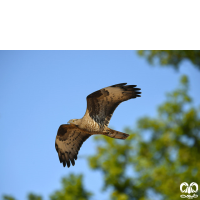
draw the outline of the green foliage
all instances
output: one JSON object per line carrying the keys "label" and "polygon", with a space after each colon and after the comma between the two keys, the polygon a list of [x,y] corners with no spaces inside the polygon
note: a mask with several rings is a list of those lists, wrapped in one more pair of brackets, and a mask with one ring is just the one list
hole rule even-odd
{"label": "green foliage", "polygon": [[183,60],[187,59],[191,61],[199,70],[200,68],[200,51],[198,50],[142,50],[138,51],[138,53],[141,57],[142,56],[146,57],[150,64],[153,64],[157,58],[159,60],[159,64],[162,66],[170,65],[176,69],[178,69],[179,66]]}
{"label": "green foliage", "polygon": [[[134,134],[132,132],[128,139],[122,141],[120,140],[115,140],[111,138],[103,136],[96,136],[95,139],[97,142],[97,154],[89,158],[89,162],[92,169],[94,169],[102,171],[104,176],[104,185],[103,190],[107,189],[110,186],[113,190],[111,197],[113,200],[117,199],[118,200],[139,199],[140,196],[144,194],[142,190],[135,184],[134,178],[130,176],[127,172],[128,167],[132,161],[132,157],[136,156],[137,146],[137,136]],[[126,133],[131,133],[127,128]]]}
{"label": "green foliage", "polygon": [[131,133],[131,135],[126,141],[115,140],[101,136],[96,136],[97,146],[97,154],[90,157],[89,161],[91,168],[102,171],[104,178],[104,189],[112,188],[111,199],[116,200],[141,199],[153,199],[157,196],[171,200],[180,198],[180,191],[179,187],[182,182],[193,182],[200,183],[200,124],[199,109],[192,107],[192,101],[188,93],[188,79],[184,75],[181,79],[179,88],[173,92],[168,94],[167,99],[158,109],[158,115],[156,118],[144,117],[139,120],[137,131],[126,130],[127,133]]}
{"label": "green foliage", "polygon": [[29,193],[31,194],[28,194],[28,200],[42,200],[42,197],[34,194],[33,193]]}
{"label": "green foliage", "polygon": [[[29,193],[31,194],[28,194],[27,199],[30,200],[42,200],[42,197],[34,194],[33,193]],[[14,197],[6,195],[4,195],[3,198],[3,200],[16,200]]]}
{"label": "green foliage", "polygon": [[5,200],[16,200],[14,197],[6,195],[4,195],[2,199]]}
{"label": "green foliage", "polygon": [[[61,189],[56,191],[51,195],[49,199],[54,200],[87,200],[91,199],[92,193],[89,192],[84,188],[82,175],[77,176],[77,175],[70,174],[69,176],[62,178],[62,185]],[[42,200],[42,197],[34,194],[32,193],[30,193],[27,197],[28,200]],[[16,200],[16,199],[10,196],[5,196],[7,195],[3,196],[3,200]]]}
{"label": "green foliage", "polygon": [[69,176],[62,179],[62,186],[61,190],[59,190],[55,192],[50,197],[51,200],[89,200],[92,195],[93,194],[87,191],[86,191],[83,185],[82,179],[82,175],[76,176],[72,174],[69,175]]}

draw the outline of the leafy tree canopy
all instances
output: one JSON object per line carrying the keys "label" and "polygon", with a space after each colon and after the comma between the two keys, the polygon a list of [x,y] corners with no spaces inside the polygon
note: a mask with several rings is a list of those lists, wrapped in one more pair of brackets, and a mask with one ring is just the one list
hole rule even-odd
{"label": "leafy tree canopy", "polygon": [[163,66],[169,65],[175,68],[176,69],[178,69],[182,61],[186,59],[191,61],[199,70],[200,68],[200,50],[141,50],[137,52],[140,56],[144,56],[149,62],[150,64],[154,64],[158,59],[160,65]]}
{"label": "leafy tree canopy", "polygon": [[[92,198],[92,193],[87,191],[85,188],[84,188],[82,175],[78,175],[70,174],[70,175],[63,178],[62,179],[61,183],[62,183],[61,189],[56,191],[51,195],[49,199],[52,200],[90,200],[91,196]],[[42,200],[42,197],[34,194],[32,193],[30,193],[27,197],[28,200]],[[3,200],[17,200],[11,196],[9,196],[5,195],[4,197],[3,195]]]}
{"label": "leafy tree canopy", "polygon": [[3,200],[17,200],[13,197],[8,195],[4,195],[3,198]]}
{"label": "leafy tree canopy", "polygon": [[68,177],[64,177],[62,180],[62,186],[61,190],[59,190],[53,193],[50,197],[51,200],[89,200],[92,195],[92,193],[85,190],[82,179],[82,175],[77,176],[72,174],[71,173]]}
{"label": "leafy tree canopy", "polygon": [[42,200],[42,197],[34,194],[32,193],[31,192],[28,196],[28,200]]}
{"label": "leafy tree canopy", "polygon": [[[27,197],[28,200],[42,200],[42,197],[34,194],[33,193],[29,193]],[[16,200],[14,197],[6,195],[4,195],[3,198],[3,200]]]}

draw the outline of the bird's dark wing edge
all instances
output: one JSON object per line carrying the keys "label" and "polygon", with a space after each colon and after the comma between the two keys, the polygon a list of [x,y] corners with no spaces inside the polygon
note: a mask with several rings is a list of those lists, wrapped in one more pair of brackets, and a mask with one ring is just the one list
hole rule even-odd
{"label": "bird's dark wing edge", "polygon": [[142,96],[141,95],[140,88],[136,88],[137,85],[125,85],[128,83],[121,83],[119,84],[113,85],[94,92],[87,96],[87,109],[91,118],[101,126],[103,127],[105,125],[107,126],[111,118],[114,111],[121,102],[134,98]]}
{"label": "bird's dark wing edge", "polygon": [[91,135],[74,125],[68,124],[64,124],[60,126],[57,133],[55,144],[56,151],[57,151],[60,162],[61,164],[62,162],[64,167],[67,165],[69,169],[71,163],[74,167],[75,163],[75,160],[77,160],[77,156],[81,146],[82,146],[83,142],[87,140]]}

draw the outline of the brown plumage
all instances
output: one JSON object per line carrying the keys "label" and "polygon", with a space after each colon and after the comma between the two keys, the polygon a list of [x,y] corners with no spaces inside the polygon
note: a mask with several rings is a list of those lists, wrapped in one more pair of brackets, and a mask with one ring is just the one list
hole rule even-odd
{"label": "brown plumage", "polygon": [[108,125],[114,111],[121,102],[128,100],[133,98],[140,97],[141,92],[139,92],[140,88],[136,88],[135,89],[136,85],[126,85],[126,83],[119,84],[104,88],[93,93],[87,96],[87,107],[85,115],[80,119],[73,119],[68,122],[70,124],[61,125],[58,130],[56,138],[55,146],[58,153],[59,159],[61,163],[63,163],[64,168],[66,165],[70,168],[70,161],[74,167],[76,161],[73,161],[77,159],[78,152],[83,142],[92,135],[97,134],[101,134],[112,138],[121,139],[125,139],[129,136],[128,134],[113,130],[108,128]]}

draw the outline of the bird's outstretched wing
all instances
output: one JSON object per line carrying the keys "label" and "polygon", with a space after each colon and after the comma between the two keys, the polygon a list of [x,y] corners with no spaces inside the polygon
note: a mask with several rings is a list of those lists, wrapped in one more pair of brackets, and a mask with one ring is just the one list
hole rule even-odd
{"label": "bird's outstretched wing", "polygon": [[75,160],[77,160],[77,158],[78,152],[84,141],[90,137],[91,135],[87,132],[81,129],[80,129],[75,125],[68,124],[64,124],[59,127],[56,138],[55,145],[56,150],[58,153],[59,159],[61,163],[63,163],[64,168],[66,165],[66,163],[69,168],[70,166],[70,161],[73,166],[74,166],[75,164]]}
{"label": "bird's outstretched wing", "polygon": [[141,91],[140,93],[140,88],[136,88],[135,89],[136,85],[126,85],[126,83],[120,83],[122,84],[118,84],[107,87],[97,91],[87,96],[87,108],[86,113],[89,112],[90,117],[96,122],[98,123],[100,127],[108,126],[110,120],[114,111],[118,105],[122,102],[133,98],[140,97]]}

